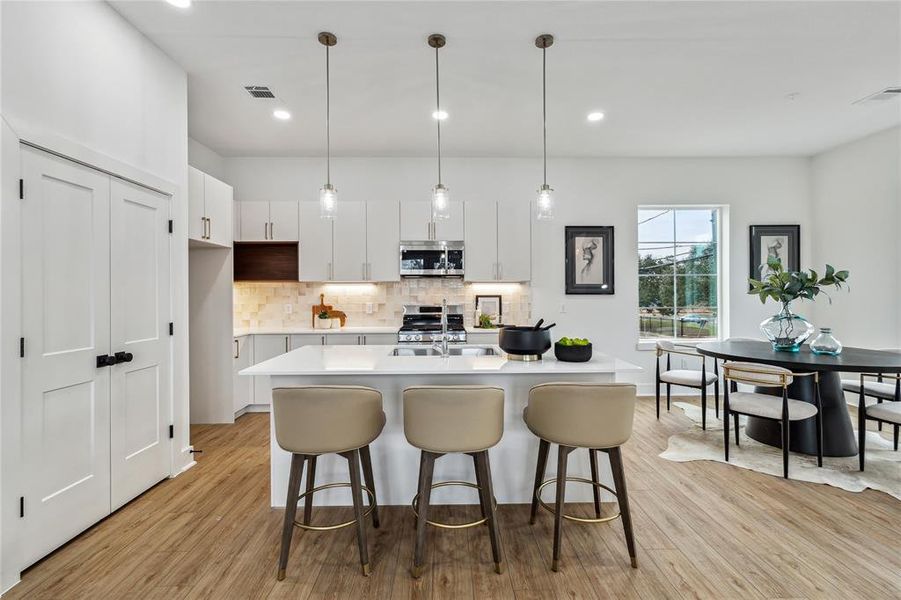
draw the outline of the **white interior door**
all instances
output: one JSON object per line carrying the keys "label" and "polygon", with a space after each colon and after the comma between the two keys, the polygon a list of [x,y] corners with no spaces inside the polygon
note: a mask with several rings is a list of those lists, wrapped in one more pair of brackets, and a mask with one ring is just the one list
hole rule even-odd
{"label": "white interior door", "polygon": [[22,361],[23,401],[22,426],[25,518],[21,537],[24,565],[32,563],[110,513],[110,367],[97,367],[97,356],[110,354],[110,177],[84,166],[23,146],[21,153],[26,199],[21,200],[22,252],[22,332],[26,347]]}
{"label": "white interior door", "polygon": [[333,279],[337,281],[366,281],[366,208],[364,202],[354,201],[340,201],[337,206],[337,215],[333,223]]}
{"label": "white interior door", "polygon": [[467,202],[465,209],[465,237],[464,276],[467,281],[474,281],[478,282],[493,281],[497,279],[498,210],[496,202],[488,200],[478,200],[471,202]]}
{"label": "white interior door", "polygon": [[399,250],[400,236],[399,203],[395,201],[366,202],[366,239],[367,243],[366,258],[369,266],[368,271],[368,279],[374,281],[399,281]]}
{"label": "white interior door", "polygon": [[111,351],[120,361],[109,369],[111,380],[110,388],[111,508],[115,510],[169,475],[170,373],[168,321],[170,312],[169,287],[169,242],[168,237],[169,197],[111,177],[110,198],[110,252],[111,293],[110,328]]}

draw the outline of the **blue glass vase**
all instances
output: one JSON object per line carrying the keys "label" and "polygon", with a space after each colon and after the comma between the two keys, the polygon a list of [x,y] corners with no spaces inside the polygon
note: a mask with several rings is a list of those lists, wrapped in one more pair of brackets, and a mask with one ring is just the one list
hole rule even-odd
{"label": "blue glass vase", "polygon": [[840,354],[843,348],[842,344],[832,335],[831,328],[821,328],[819,334],[810,344],[811,351],[817,354],[830,355],[836,355]]}
{"label": "blue glass vase", "polygon": [[801,316],[791,312],[789,303],[785,303],[779,313],[763,321],[760,325],[760,329],[764,336],[770,340],[774,349],[779,351],[798,352],[803,343],[811,337],[815,330],[812,324]]}

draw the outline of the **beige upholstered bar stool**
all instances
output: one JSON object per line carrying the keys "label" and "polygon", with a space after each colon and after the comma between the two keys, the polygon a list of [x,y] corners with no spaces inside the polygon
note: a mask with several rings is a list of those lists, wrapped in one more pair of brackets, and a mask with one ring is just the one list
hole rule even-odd
{"label": "beige upholstered bar stool", "polygon": [[[620,447],[631,437],[636,396],[636,386],[631,384],[550,383],[532,387],[523,417],[528,427],[540,440],[531,511],[530,523],[534,523],[538,505],[554,513],[555,519],[552,570],[558,572],[562,532],[563,519],[585,523],[604,523],[621,516],[632,568],[637,567],[635,547],[621,452]],[[596,519],[582,518],[564,514],[566,481],[586,483],[593,485]],[[589,449],[592,480],[567,476],[567,456],[577,448]],[[615,486],[615,491],[600,483],[597,462],[597,450],[606,452],[609,458]],[[601,516],[600,489],[605,489],[617,497],[620,513],[610,516]],[[551,443],[558,444],[558,460],[557,477],[543,481]],[[556,483],[556,504],[552,508],[540,498],[543,487]]]}
{"label": "beige upholstered bar stool", "polygon": [[[413,501],[413,509],[417,516],[414,558],[411,573],[417,579],[424,570],[426,525],[450,529],[461,529],[487,523],[496,573],[503,573],[503,556],[498,532],[488,450],[499,442],[503,433],[504,389],[487,386],[420,386],[407,388],[403,393],[404,411],[404,430],[408,442],[421,450],[420,470],[417,495]],[[469,523],[457,524],[440,523],[428,519],[431,489],[448,485],[460,485],[478,488],[482,518]],[[477,483],[448,481],[432,484],[435,460],[447,453],[466,453],[473,457]]]}
{"label": "beige upholstered bar stool", "polygon": [[[365,517],[371,513],[374,527],[379,527],[377,503],[369,450],[369,444],[379,436],[385,424],[381,393],[374,389],[358,386],[305,386],[273,389],[273,408],[276,440],[282,449],[292,454],[278,572],[278,580],[284,579],[294,527],[316,531],[326,531],[356,525],[360,559],[363,575],[368,576],[370,572],[366,534]],[[310,524],[312,497],[315,492],[336,487],[351,487],[355,519],[337,525],[315,526]],[[315,487],[315,467],[317,455],[336,453],[348,460],[350,483],[331,483]],[[295,520],[297,505],[300,497],[305,498],[305,513],[303,523]],[[309,462],[305,494],[299,494],[304,462]],[[364,512],[362,496],[364,490],[369,498],[369,510]],[[362,486],[360,479],[360,463],[362,459],[366,486]]]}

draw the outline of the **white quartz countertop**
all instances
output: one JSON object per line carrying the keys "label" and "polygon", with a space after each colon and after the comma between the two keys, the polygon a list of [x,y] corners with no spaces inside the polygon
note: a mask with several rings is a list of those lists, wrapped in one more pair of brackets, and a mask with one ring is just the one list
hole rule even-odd
{"label": "white quartz countertop", "polygon": [[[233,333],[234,337],[240,337],[248,335],[289,335],[298,334],[337,335],[388,334],[396,334],[400,327],[372,326],[347,326],[339,329],[316,329],[309,327],[252,328],[246,329],[234,329]],[[499,329],[466,328],[467,333],[474,334],[497,334]]]}
{"label": "white quartz countertop", "polygon": [[590,361],[582,363],[561,362],[555,359],[552,352],[545,353],[543,360],[532,362],[509,360],[499,348],[495,347],[496,356],[395,356],[391,354],[395,346],[382,345],[352,346],[327,346],[305,346],[240,371],[240,375],[301,376],[355,375],[413,375],[418,374],[469,375],[489,372],[501,374],[534,374],[539,375],[639,372],[643,368],[614,357],[596,353]]}

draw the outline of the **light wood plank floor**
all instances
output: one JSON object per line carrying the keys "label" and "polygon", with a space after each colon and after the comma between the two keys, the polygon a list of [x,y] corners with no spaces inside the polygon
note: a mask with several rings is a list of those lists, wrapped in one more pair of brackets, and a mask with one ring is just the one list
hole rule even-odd
{"label": "light wood plank floor", "polygon": [[[286,581],[277,582],[275,576],[282,511],[268,508],[268,415],[248,414],[232,426],[197,426],[191,431],[195,447],[204,450],[195,469],[161,484],[27,571],[7,598],[167,598],[289,598],[294,599],[349,598],[549,598],[751,598],[901,598],[901,502],[874,491],[855,494],[825,486],[788,481],[710,462],[671,463],[657,457],[671,434],[691,425],[677,410],[655,421],[652,400],[640,400],[635,434],[624,450],[638,549],[639,569],[629,568],[620,522],[604,525],[566,524],[561,573],[549,571],[552,519],[544,512],[535,526],[528,526],[528,506],[500,506],[501,532],[509,568],[502,576],[494,573],[485,529],[430,532],[426,575],[417,582],[408,576],[414,533],[407,507],[384,508],[381,530],[369,530],[373,576],[360,577],[353,528],[323,534],[296,531]],[[317,519],[349,518],[350,508],[320,509]],[[441,506],[437,517],[448,520],[451,510]],[[571,508],[588,516],[586,505]]]}

